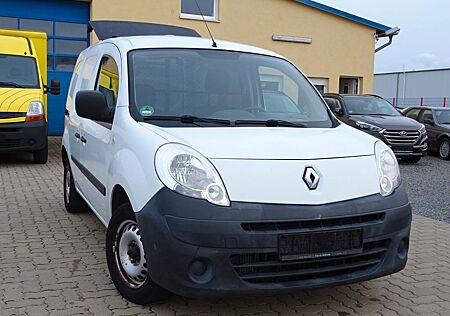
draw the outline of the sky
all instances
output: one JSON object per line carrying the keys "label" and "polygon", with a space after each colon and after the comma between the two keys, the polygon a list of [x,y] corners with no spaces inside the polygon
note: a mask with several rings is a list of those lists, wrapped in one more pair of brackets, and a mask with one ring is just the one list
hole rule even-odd
{"label": "sky", "polygon": [[[400,34],[394,38],[393,44],[377,53],[375,61],[375,73],[383,72],[411,70],[433,69],[450,67],[450,1],[446,0],[316,0],[316,1],[357,15],[391,27],[399,26],[401,30]],[[378,45],[385,42],[384,38]]]}

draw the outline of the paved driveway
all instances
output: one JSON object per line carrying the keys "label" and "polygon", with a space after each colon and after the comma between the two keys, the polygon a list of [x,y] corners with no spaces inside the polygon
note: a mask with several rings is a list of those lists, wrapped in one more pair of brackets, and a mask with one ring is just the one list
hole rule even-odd
{"label": "paved driveway", "polygon": [[395,275],[358,284],[304,292],[290,295],[209,300],[192,300],[174,297],[165,302],[148,307],[136,306],[122,299],[111,283],[106,266],[104,251],[105,229],[92,214],[70,215],[64,211],[61,186],[62,170],[59,154],[59,139],[54,137],[51,141],[51,155],[49,163],[43,166],[30,164],[26,155],[0,157],[0,315],[132,315],[305,315],[336,315],[340,316],[355,315],[450,315],[450,224],[418,216],[414,217],[410,257],[407,268],[402,272]]}

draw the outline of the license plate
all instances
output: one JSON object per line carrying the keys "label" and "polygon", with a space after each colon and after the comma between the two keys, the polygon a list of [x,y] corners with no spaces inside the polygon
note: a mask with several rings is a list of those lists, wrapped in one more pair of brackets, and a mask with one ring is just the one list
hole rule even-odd
{"label": "license plate", "polygon": [[354,230],[347,230],[320,232],[291,235],[280,235],[278,239],[278,250],[280,260],[284,261],[328,257],[353,254],[361,253],[363,249],[363,229],[356,229]]}

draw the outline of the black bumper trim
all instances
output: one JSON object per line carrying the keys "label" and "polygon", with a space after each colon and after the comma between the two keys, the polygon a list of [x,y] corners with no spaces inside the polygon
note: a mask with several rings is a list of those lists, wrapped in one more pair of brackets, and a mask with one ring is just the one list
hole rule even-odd
{"label": "black bumper trim", "polygon": [[25,151],[32,152],[40,150],[46,147],[48,143],[47,136],[47,123],[44,121],[35,121],[33,122],[12,123],[4,124],[5,123],[0,124],[0,152],[16,152]]}
{"label": "black bumper trim", "polygon": [[[284,205],[232,202],[229,208],[215,206],[205,201],[186,197],[165,189],[156,194],[141,211],[136,213],[146,252],[152,263],[150,274],[153,280],[161,286],[179,295],[194,297],[271,293],[345,284],[374,278],[390,274],[403,269],[406,264],[411,220],[411,209],[404,189],[401,185],[390,197],[383,197],[379,194],[353,200],[323,205]],[[358,227],[363,229],[364,249],[362,253],[343,256],[298,260],[283,262],[278,259],[278,237],[281,230],[255,231],[247,231],[241,225],[245,223],[272,223],[280,220],[287,222],[306,222],[304,226],[295,224],[289,233],[299,233]],[[191,266],[196,259],[202,262],[208,267],[207,279],[199,279],[192,275]],[[333,225],[321,227],[311,226],[307,223],[318,223],[322,220],[335,221]],[[367,222],[350,222],[352,218],[369,218]],[[342,219],[344,224],[338,224]]]}

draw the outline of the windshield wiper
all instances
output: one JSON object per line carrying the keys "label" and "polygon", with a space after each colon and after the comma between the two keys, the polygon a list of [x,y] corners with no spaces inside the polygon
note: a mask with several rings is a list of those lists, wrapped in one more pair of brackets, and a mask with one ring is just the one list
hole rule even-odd
{"label": "windshield wiper", "polygon": [[303,128],[307,127],[304,124],[291,122],[283,120],[276,120],[270,119],[272,120],[237,120],[235,121],[235,125],[247,125],[245,124],[252,125],[261,125],[269,127],[292,127]]}
{"label": "windshield wiper", "polygon": [[25,87],[21,85],[14,82],[2,81],[0,81],[0,86],[9,87],[23,88]]}
{"label": "windshield wiper", "polygon": [[144,117],[144,121],[150,121],[154,120],[161,121],[177,121],[185,124],[189,124],[204,123],[221,124],[219,125],[231,126],[232,124],[230,120],[217,119],[209,118],[205,118],[187,115],[182,115],[184,116],[150,116]]}

